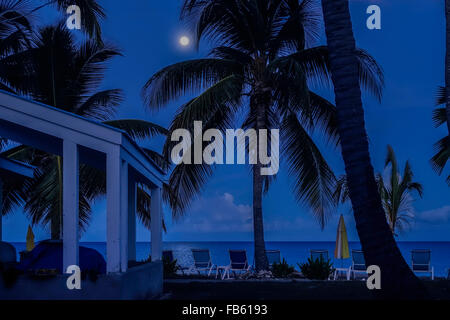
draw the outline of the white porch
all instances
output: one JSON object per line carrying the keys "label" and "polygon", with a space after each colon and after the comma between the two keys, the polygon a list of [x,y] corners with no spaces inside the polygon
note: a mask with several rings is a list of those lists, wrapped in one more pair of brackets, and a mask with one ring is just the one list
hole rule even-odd
{"label": "white porch", "polygon": [[0,136],[62,157],[63,161],[63,269],[70,265],[79,265],[79,217],[78,210],[79,198],[79,163],[84,163],[106,171],[107,207],[106,231],[107,253],[107,273],[127,272],[128,261],[136,259],[136,183],[145,183],[151,190],[151,251],[152,261],[162,260],[162,204],[161,193],[163,173],[125,132],[88,119],[0,91]]}

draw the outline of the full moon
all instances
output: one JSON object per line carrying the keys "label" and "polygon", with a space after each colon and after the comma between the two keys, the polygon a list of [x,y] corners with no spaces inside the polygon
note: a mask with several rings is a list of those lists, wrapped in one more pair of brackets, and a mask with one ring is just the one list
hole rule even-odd
{"label": "full moon", "polygon": [[188,46],[190,42],[190,39],[186,36],[182,36],[181,38],[180,36],[179,42],[181,46]]}

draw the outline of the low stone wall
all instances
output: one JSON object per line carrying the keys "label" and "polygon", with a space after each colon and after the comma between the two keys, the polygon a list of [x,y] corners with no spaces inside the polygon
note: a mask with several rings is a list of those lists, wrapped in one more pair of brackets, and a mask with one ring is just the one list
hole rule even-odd
{"label": "low stone wall", "polygon": [[68,275],[59,275],[54,277],[42,279],[24,275],[18,277],[17,281],[10,288],[6,288],[2,278],[0,275],[0,299],[5,300],[110,300],[152,299],[161,294],[163,289],[163,267],[161,261],[157,261],[131,268],[125,273],[100,275],[95,282],[88,279],[81,280],[81,290],[69,290],[66,285]]}

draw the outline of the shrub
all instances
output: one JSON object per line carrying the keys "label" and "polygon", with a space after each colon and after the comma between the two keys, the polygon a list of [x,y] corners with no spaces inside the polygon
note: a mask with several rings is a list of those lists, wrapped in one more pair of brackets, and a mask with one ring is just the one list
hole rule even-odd
{"label": "shrub", "polygon": [[316,259],[308,258],[307,262],[303,264],[298,264],[301,271],[304,276],[309,279],[320,280],[327,280],[333,271],[332,264],[329,260],[325,261],[321,256],[320,259]]}
{"label": "shrub", "polygon": [[272,273],[275,278],[285,278],[292,274],[294,271],[295,273],[295,268],[287,263],[285,259],[283,257],[283,260],[279,263],[274,263],[272,266]]}
{"label": "shrub", "polygon": [[177,260],[170,261],[169,259],[163,259],[163,267],[164,277],[168,278],[166,277],[174,276],[176,273],[180,268],[177,263]]}

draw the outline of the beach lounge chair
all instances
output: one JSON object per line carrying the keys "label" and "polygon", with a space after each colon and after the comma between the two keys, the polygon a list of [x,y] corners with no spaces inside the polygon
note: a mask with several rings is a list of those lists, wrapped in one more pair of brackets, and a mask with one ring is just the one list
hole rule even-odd
{"label": "beach lounge chair", "polygon": [[416,273],[428,273],[431,275],[431,279],[434,280],[434,268],[431,264],[431,251],[429,250],[412,250],[411,252],[412,264],[412,271]]}
{"label": "beach lounge chair", "polygon": [[363,251],[357,250],[352,250],[352,264],[349,268],[347,275],[347,280],[351,280],[350,279],[353,274],[354,279],[356,274],[360,274],[367,275],[367,270],[364,257]]}
{"label": "beach lounge chair", "polygon": [[313,260],[320,260],[321,256],[324,262],[329,260],[328,251],[329,250],[310,250],[311,258]]}
{"label": "beach lounge chair", "polygon": [[230,263],[227,267],[226,265],[224,272],[222,276],[222,281],[226,276],[228,280],[230,277],[230,272],[232,272],[236,278],[236,273],[241,272],[248,272],[251,268],[251,267],[248,262],[247,256],[245,250],[229,250],[230,262]]}
{"label": "beach lounge chair", "polygon": [[194,266],[192,266],[189,270],[190,273],[196,271],[200,275],[202,271],[208,272],[207,273],[208,277],[209,277],[213,269],[218,266],[212,263],[212,262],[209,249],[192,249],[192,253],[194,260]]}
{"label": "beach lounge chair", "polygon": [[276,263],[278,264],[282,261],[281,260],[280,250],[266,250],[266,255],[268,260],[269,266],[269,267],[273,267],[271,266]]}

